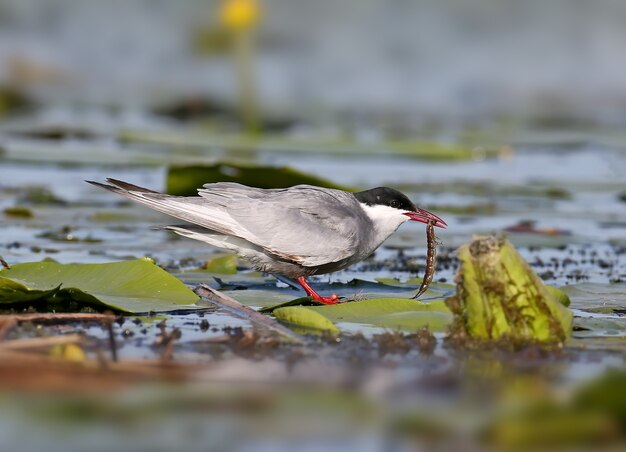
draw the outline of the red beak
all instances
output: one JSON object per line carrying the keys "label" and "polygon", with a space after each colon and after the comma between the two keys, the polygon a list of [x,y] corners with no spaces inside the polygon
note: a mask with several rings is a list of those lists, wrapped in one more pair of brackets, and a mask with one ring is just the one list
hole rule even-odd
{"label": "red beak", "polygon": [[437,216],[425,210],[417,208],[415,212],[407,212],[403,214],[407,216],[413,221],[416,221],[428,224],[430,222],[432,222],[434,226],[439,227],[444,229],[447,227],[447,223]]}

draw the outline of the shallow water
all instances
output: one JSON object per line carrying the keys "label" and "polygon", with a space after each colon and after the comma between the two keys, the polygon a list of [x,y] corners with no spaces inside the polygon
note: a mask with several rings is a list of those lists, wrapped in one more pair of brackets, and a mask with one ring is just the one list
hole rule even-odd
{"label": "shallow water", "polygon": [[[560,350],[486,354],[461,353],[445,344],[443,332],[434,334],[437,344],[430,355],[400,347],[383,354],[385,329],[358,323],[339,322],[343,335],[334,343],[310,337],[306,347],[283,345],[268,349],[261,345],[240,348],[237,337],[252,329],[250,323],[210,307],[201,312],[126,318],[112,326],[119,360],[147,360],[163,356],[162,335],[177,332],[173,356],[174,362],[205,366],[185,386],[145,388],[133,391],[134,402],[112,399],[91,401],[96,414],[79,430],[65,436],[63,449],[81,446],[87,439],[100,438],[129,450],[161,447],[176,438],[190,450],[202,450],[201,443],[220,444],[214,426],[222,422],[223,444],[240,449],[289,449],[288,445],[362,450],[362,445],[387,444],[390,428],[407,414],[422,416],[424,412],[457,435],[496,418],[493,413],[507,397],[491,403],[464,400],[476,396],[469,382],[495,371],[501,384],[528,374],[547,394],[523,398],[529,401],[561,396],[602,375],[610,368],[623,368],[626,354],[626,251],[626,210],[619,198],[626,185],[626,174],[617,169],[626,163],[624,150],[550,144],[518,148],[499,157],[457,162],[436,162],[388,156],[342,156],[267,151],[243,154],[248,162],[289,166],[359,189],[388,184],[404,189],[416,203],[444,217],[450,228],[436,232],[442,244],[434,282],[453,285],[456,266],[453,250],[476,234],[502,233],[523,221],[533,221],[534,230],[506,233],[535,271],[549,284],[568,287],[575,316],[573,338]],[[93,156],[87,156],[92,140],[50,141],[12,137],[6,142],[11,151],[0,155],[0,210],[19,205],[31,210],[33,218],[18,218],[0,214],[0,255],[11,264],[51,258],[62,263],[99,263],[149,256],[191,287],[202,281],[216,288],[231,283],[223,292],[255,308],[288,301],[304,294],[268,275],[258,275],[239,261],[237,275],[215,275],[199,269],[205,261],[223,252],[154,228],[172,219],[141,206],[131,204],[83,182],[113,177],[163,191],[167,172],[164,163],[179,158],[212,161],[220,152],[195,147],[114,143],[111,147],[94,146]],[[406,223],[368,260],[340,272],[311,279],[320,292],[355,297],[414,293],[415,287],[380,288],[377,278],[395,278],[401,283],[422,273],[426,251],[424,227]],[[109,332],[100,326],[73,325],[15,332],[19,335],[83,333],[89,338],[88,355],[108,354]],[[20,399],[5,401],[0,416],[0,430],[13,448],[18,442],[27,414]],[[125,435],[102,410],[135,409],[130,422],[143,437]],[[52,436],[49,414],[35,424],[38,432],[23,446],[37,451]],[[71,411],[75,400],[53,398],[30,402],[52,413]],[[238,406],[261,396],[272,400],[259,417],[247,408],[238,411]],[[325,409],[338,403],[340,432]],[[76,421],[54,414],[55,425],[70,429]],[[241,396],[216,396],[208,390],[216,385]],[[29,193],[36,186],[49,192],[43,201]],[[327,393],[320,400],[299,401],[307,394]],[[393,434],[391,442],[401,448],[411,443]],[[299,425],[307,425],[321,437],[303,435]],[[453,286],[442,285],[434,296],[453,293]],[[361,404],[370,406],[368,419],[361,419]],[[201,414],[190,416],[189,406],[202,406]],[[293,440],[282,426],[294,424]],[[224,419],[222,403],[235,414]],[[311,419],[311,406],[319,406],[319,414]],[[164,408],[173,399],[177,409]],[[143,410],[156,404],[148,416]]]}
{"label": "shallow water", "polygon": [[[248,161],[266,164],[288,165],[308,173],[326,177],[338,183],[363,188],[384,185],[401,186],[417,203],[443,216],[450,227],[437,233],[446,253],[478,234],[499,233],[523,221],[533,221],[535,228],[549,232],[509,232],[508,236],[539,274],[550,284],[563,285],[584,282],[608,284],[625,280],[626,211],[618,196],[626,185],[626,175],[619,169],[626,159],[624,150],[573,146],[569,150],[565,144],[515,148],[498,158],[481,158],[459,162],[435,162],[395,157],[362,156],[357,159],[330,155],[309,155],[265,151],[248,155]],[[86,184],[83,180],[101,180],[110,176],[159,190],[164,188],[166,173],[164,166],[106,166],[107,151],[101,147],[94,151],[98,158],[95,164],[84,158],[74,165],[62,151],[55,160],[58,150],[68,148],[64,142],[39,141],[25,138],[38,155],[47,155],[45,163],[24,162],[19,153],[6,153],[2,161],[2,178],[0,186],[0,209],[17,205],[28,207],[35,217],[27,219],[3,217],[1,227],[0,254],[10,263],[33,261],[48,257],[61,262],[103,262],[149,256],[168,268],[194,268],[218,251],[152,228],[170,222],[167,217],[140,206],[127,204],[108,193]],[[381,277],[392,277],[404,280],[416,275],[394,263],[399,249],[417,262],[425,256],[424,229],[417,224],[406,224],[369,261],[338,273],[318,277],[319,281],[340,284],[355,279],[374,280]],[[159,149],[157,155],[198,155],[200,150],[191,148],[172,150],[166,147],[125,144],[118,148],[125,152],[149,155]],[[26,187],[43,187],[64,204],[39,203],[24,196]],[[453,282],[455,267],[438,268],[435,280]],[[91,141],[71,139],[70,147],[89,149]],[[276,289],[287,297],[295,296],[297,292],[278,283]],[[22,138],[12,137],[8,146],[19,148]]]}

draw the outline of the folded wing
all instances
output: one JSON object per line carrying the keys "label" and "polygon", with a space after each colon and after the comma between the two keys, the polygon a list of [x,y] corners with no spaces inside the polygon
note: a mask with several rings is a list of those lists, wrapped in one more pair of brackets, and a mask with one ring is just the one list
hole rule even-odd
{"label": "folded wing", "polygon": [[265,190],[232,183],[207,184],[199,191],[199,197],[180,197],[163,194],[117,180],[107,179],[112,185],[92,183],[179,219],[204,227],[214,233],[238,237],[279,258],[305,266],[318,266],[350,258],[358,247],[359,227],[367,225],[369,220],[362,211],[353,195],[342,191],[303,185],[282,189]]}

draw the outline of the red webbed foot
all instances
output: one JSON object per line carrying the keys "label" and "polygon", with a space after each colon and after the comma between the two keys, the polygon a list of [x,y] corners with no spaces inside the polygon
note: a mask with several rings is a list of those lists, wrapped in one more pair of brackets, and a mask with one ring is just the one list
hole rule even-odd
{"label": "red webbed foot", "polygon": [[338,295],[334,294],[328,297],[321,296],[311,287],[304,277],[298,277],[297,280],[299,284],[303,287],[308,296],[312,297],[314,300],[327,305],[336,304],[340,303]]}
{"label": "red webbed foot", "polygon": [[334,294],[328,297],[321,296],[316,293],[312,293],[314,294],[309,294],[314,300],[327,305],[337,304],[340,303],[339,298],[337,294]]}

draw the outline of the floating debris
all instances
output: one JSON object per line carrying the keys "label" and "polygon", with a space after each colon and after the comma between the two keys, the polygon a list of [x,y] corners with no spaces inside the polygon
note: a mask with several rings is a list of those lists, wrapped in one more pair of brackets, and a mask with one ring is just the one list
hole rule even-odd
{"label": "floating debris", "polygon": [[549,236],[557,236],[572,235],[571,231],[554,228],[539,228],[535,227],[535,222],[531,220],[523,220],[514,225],[504,228],[504,231],[516,233],[524,233],[539,234]]}

